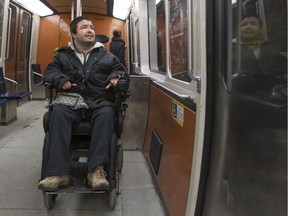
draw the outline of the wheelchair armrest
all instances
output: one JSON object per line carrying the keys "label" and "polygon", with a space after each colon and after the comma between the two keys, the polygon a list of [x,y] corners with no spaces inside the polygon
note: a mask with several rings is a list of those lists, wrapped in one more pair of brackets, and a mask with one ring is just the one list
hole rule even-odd
{"label": "wheelchair armrest", "polygon": [[123,79],[119,79],[117,83],[117,90],[125,92],[126,91],[128,91],[129,87],[129,80]]}
{"label": "wheelchair armrest", "polygon": [[115,91],[116,99],[116,103],[118,107],[118,108],[122,106],[123,102],[125,102],[127,98],[129,98],[131,94],[130,95],[129,86],[129,80],[123,79],[119,79],[117,83],[117,84],[114,89]]}
{"label": "wheelchair armrest", "polygon": [[52,89],[53,87],[53,85],[51,83],[47,82],[44,83],[44,84],[46,88]]}
{"label": "wheelchair armrest", "polygon": [[44,82],[45,90],[45,99],[44,106],[48,109],[52,108],[52,106],[51,102],[52,102],[54,97],[56,93],[55,92],[55,88],[52,84],[48,82]]}

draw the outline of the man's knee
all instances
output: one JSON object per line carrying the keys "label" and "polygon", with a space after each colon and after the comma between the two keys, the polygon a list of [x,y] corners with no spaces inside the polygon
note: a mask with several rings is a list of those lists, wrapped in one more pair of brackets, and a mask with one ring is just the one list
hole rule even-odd
{"label": "man's knee", "polygon": [[113,121],[115,117],[115,110],[114,108],[109,106],[107,106],[100,108],[100,109],[93,113],[93,120],[97,119],[97,121],[101,121],[102,120],[106,122],[107,121]]}
{"label": "man's knee", "polygon": [[107,106],[103,107],[100,111],[101,116],[102,115],[109,116],[114,116],[115,114],[115,109],[114,108],[109,106]]}
{"label": "man's knee", "polygon": [[52,124],[52,121],[57,124],[67,124],[68,127],[69,125],[73,126],[70,124],[74,124],[73,128],[74,127],[80,123],[81,119],[81,115],[75,111],[64,105],[58,104],[60,105],[57,105],[53,106],[53,109],[51,113],[51,121],[50,121]]}
{"label": "man's knee", "polygon": [[66,106],[61,104],[57,104],[59,105],[53,105],[52,112],[55,113],[66,113],[67,111],[68,109],[69,111],[69,107]]}

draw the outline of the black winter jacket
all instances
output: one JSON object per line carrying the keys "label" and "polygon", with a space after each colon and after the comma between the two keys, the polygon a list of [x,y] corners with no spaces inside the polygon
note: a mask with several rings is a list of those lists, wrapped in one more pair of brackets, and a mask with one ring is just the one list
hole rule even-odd
{"label": "black winter jacket", "polygon": [[105,89],[106,86],[112,78],[120,76],[122,78],[129,79],[126,69],[112,53],[106,51],[105,47],[99,46],[101,47],[95,47],[91,50],[88,58],[83,65],[73,50],[69,47],[62,47],[57,50],[53,60],[47,67],[44,72],[43,77],[44,82],[48,82],[59,91],[63,91],[62,88],[64,83],[69,80],[70,81],[78,85],[72,88],[64,91],[69,92],[79,93],[86,101],[91,109],[96,109],[99,105],[108,101],[113,103],[115,100],[114,88]]}
{"label": "black winter jacket", "polygon": [[111,42],[110,45],[109,49],[111,53],[112,53],[119,59],[122,64],[126,67],[125,58],[125,41],[119,37],[113,37]]}

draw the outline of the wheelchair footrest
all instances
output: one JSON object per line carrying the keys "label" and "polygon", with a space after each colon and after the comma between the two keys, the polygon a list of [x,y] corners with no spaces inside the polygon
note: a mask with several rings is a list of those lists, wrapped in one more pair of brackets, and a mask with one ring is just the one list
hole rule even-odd
{"label": "wheelchair footrest", "polygon": [[[87,179],[85,178],[71,178],[70,187],[60,188],[56,191],[51,191],[53,192],[47,191],[43,191],[43,193],[48,194],[57,194],[74,193],[105,193],[109,190],[93,190],[87,186],[86,181],[87,183]],[[112,188],[110,187],[114,188],[113,186],[115,181],[116,180],[112,180],[111,183],[109,179],[110,189]]]}
{"label": "wheelchair footrest", "polygon": [[90,188],[84,186],[80,187],[76,187],[73,186],[66,188],[61,188],[56,191],[51,192],[45,191],[43,191],[43,193],[50,194],[59,194],[76,193],[80,193],[84,194],[93,193],[105,193],[108,191],[102,190],[93,190]]}

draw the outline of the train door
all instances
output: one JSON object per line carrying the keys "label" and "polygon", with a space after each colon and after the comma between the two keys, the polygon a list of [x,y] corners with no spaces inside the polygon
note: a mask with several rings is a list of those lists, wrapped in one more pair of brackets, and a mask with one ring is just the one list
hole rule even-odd
{"label": "train door", "polygon": [[[148,19],[147,34],[148,47],[146,40],[144,26],[140,27],[141,70],[144,74],[149,69],[147,73],[151,79],[149,87],[149,101],[148,118],[144,148],[145,155],[149,161],[167,210],[170,215],[182,215],[194,208],[195,197],[198,187],[203,141],[203,131],[205,115],[206,60],[205,39],[205,1],[180,0],[166,0],[155,1],[147,1]],[[145,16],[140,16],[140,24],[147,20]],[[144,7],[141,2],[139,6],[141,14]],[[148,53],[148,59],[145,58]]]}
{"label": "train door", "polygon": [[[5,75],[9,78],[17,81],[18,85],[17,84],[18,91],[29,91],[29,79],[28,81],[29,73],[29,53],[30,47],[31,27],[31,23],[32,19],[31,14],[26,10],[18,6],[11,3],[8,10],[8,20],[7,41],[5,59]],[[11,85],[7,86],[10,90],[14,90],[15,87]]]}
{"label": "train door", "polygon": [[207,73],[215,73],[213,96],[213,115],[211,119],[211,146],[209,167],[206,178],[202,180],[202,185],[207,183],[203,205],[197,206],[203,210],[196,215],[211,216],[253,216],[258,215],[265,216],[272,215],[287,216],[287,0],[281,0],[274,1],[268,0],[226,0],[213,2],[214,8],[207,6],[209,14],[214,14],[213,18],[208,19],[208,35],[214,35],[207,43],[212,45],[214,61],[208,58],[208,65],[214,65]]}

